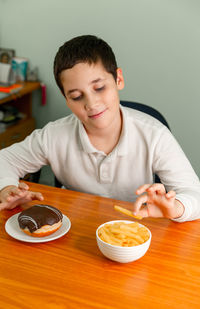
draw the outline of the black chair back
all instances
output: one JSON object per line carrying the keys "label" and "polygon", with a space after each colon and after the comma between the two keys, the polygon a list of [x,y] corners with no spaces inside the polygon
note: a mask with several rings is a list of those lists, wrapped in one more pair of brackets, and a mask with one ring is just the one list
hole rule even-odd
{"label": "black chair back", "polygon": [[140,103],[128,101],[124,101],[122,100],[121,99],[120,104],[126,107],[128,107],[145,113],[150,115],[158,120],[162,123],[170,130],[169,124],[168,123],[162,114],[154,108],[150,106]]}

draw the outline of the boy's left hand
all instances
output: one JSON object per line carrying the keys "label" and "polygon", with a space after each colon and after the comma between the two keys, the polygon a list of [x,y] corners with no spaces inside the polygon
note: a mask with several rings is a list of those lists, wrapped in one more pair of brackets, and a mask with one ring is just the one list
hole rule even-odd
{"label": "boy's left hand", "polygon": [[184,208],[183,204],[179,201],[175,199],[176,194],[175,191],[170,191],[166,193],[164,185],[159,183],[151,184],[145,184],[139,187],[136,192],[137,195],[140,195],[134,203],[133,210],[133,215],[140,215],[143,217],[163,217],[173,219],[180,217],[184,212]]}

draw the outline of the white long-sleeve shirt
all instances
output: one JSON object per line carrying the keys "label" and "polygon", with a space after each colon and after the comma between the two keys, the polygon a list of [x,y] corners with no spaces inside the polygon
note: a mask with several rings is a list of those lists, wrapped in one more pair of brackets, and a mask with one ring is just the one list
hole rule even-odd
{"label": "white long-sleeve shirt", "polygon": [[200,218],[200,182],[184,153],[169,130],[157,120],[147,114],[131,109],[125,107],[121,107],[123,122],[122,132],[118,144],[108,156],[101,151],[97,150],[91,143],[83,126],[79,119],[73,114],[64,118],[49,123],[42,129],[37,129],[23,141],[13,145],[0,151],[0,189],[8,185],[18,185],[19,177],[24,177],[27,173],[31,173],[38,170],[43,166],[49,164],[58,180],[68,189],[79,191],[112,198],[128,201],[133,201],[137,198],[134,193],[139,186],[148,183],[153,183],[153,175],[158,174],[167,191],[172,190],[176,191],[176,199],[183,203],[185,209],[184,214],[175,221],[181,222]]}

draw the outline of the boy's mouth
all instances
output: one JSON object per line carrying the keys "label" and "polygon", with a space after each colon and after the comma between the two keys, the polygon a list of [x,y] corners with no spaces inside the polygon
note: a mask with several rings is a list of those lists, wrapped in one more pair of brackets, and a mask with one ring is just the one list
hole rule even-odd
{"label": "boy's mouth", "polygon": [[91,115],[87,116],[92,119],[95,119],[101,117],[101,115],[108,109],[103,110],[103,111],[96,114]]}

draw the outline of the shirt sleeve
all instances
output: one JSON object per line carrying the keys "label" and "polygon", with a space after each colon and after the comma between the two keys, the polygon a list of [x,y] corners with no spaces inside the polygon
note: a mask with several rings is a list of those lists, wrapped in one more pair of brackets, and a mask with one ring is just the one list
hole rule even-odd
{"label": "shirt sleeve", "polygon": [[174,190],[176,193],[176,199],[180,201],[184,206],[185,210],[182,216],[178,218],[173,220],[177,222],[181,222],[195,220],[200,218],[200,182],[189,161],[178,143],[174,137],[168,129],[164,128],[161,133],[158,140],[154,150],[153,172],[158,175],[161,181],[165,187],[167,191]]}
{"label": "shirt sleeve", "polygon": [[45,128],[41,129],[34,130],[32,134],[27,137],[24,141],[15,144],[0,151],[0,164],[1,168],[0,181],[0,190],[6,186],[11,185],[15,185],[17,186],[19,182],[19,178],[23,178],[27,173],[33,173],[39,170],[43,166],[48,164],[48,161],[46,153],[47,143],[47,134]]}

